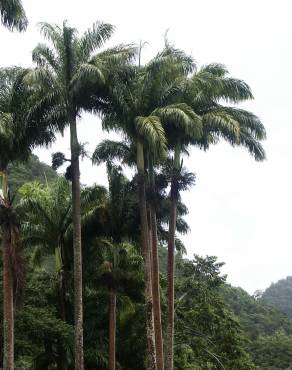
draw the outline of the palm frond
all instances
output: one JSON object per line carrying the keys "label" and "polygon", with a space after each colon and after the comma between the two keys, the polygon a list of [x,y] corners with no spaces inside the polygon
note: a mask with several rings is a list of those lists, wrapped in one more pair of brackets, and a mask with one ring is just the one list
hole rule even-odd
{"label": "palm frond", "polygon": [[143,138],[148,145],[150,150],[154,151],[162,158],[166,156],[167,148],[167,142],[164,129],[159,118],[155,115],[151,115],[146,117],[141,116],[137,116],[135,120],[135,126],[138,137]]}
{"label": "palm frond", "polygon": [[26,30],[28,23],[24,9],[20,0],[0,0],[0,9],[1,23],[9,29],[12,30],[16,29],[17,30],[21,32],[22,31]]}
{"label": "palm frond", "polygon": [[94,164],[98,164],[109,161],[118,160],[124,164],[131,166],[135,164],[135,151],[130,149],[131,148],[127,142],[121,142],[109,140],[103,140],[96,148],[92,156],[92,160]]}
{"label": "palm frond", "polygon": [[32,53],[32,59],[38,66],[43,67],[48,66],[48,65],[55,71],[57,71],[59,67],[59,61],[53,50],[48,47],[47,45],[43,44],[38,44],[34,49]]}
{"label": "palm frond", "polygon": [[80,39],[78,45],[80,58],[83,62],[88,60],[92,53],[98,48],[104,45],[105,42],[110,39],[114,31],[114,27],[107,23],[97,22],[93,24],[92,29],[88,29]]}

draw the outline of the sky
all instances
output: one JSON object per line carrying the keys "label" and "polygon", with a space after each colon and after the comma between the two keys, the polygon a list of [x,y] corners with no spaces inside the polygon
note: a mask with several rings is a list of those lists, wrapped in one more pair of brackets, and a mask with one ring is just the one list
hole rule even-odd
{"label": "sky", "polygon": [[[218,256],[218,260],[226,263],[222,271],[228,275],[228,282],[236,286],[240,286],[252,294],[255,290],[264,289],[273,282],[292,274],[292,181],[291,170],[292,148],[292,106],[291,102],[292,70],[292,43],[291,0],[147,0],[109,0],[105,1],[87,0],[80,1],[64,0],[22,0],[30,23],[26,33],[19,34],[0,28],[0,66],[20,65],[31,66],[31,52],[38,42],[43,42],[37,26],[38,22],[43,21],[61,24],[65,19],[82,33],[97,20],[110,23],[116,26],[115,34],[107,46],[125,43],[147,41],[142,56],[142,61],[147,61],[163,47],[166,30],[170,42],[193,56],[199,65],[217,62],[226,65],[232,76],[243,79],[251,86],[255,99],[241,106],[258,115],[266,127],[267,139],[264,144],[267,154],[267,161],[258,164],[242,149],[234,149],[224,142],[212,147],[207,153],[193,148],[190,157],[183,161],[189,170],[196,173],[196,186],[182,196],[189,209],[187,219],[192,231],[183,238],[190,258],[194,254]],[[109,135],[102,133],[99,118],[86,114],[78,123],[79,142],[87,143],[86,148],[90,154],[97,144]],[[106,183],[105,167],[92,167],[90,160],[83,160],[81,167],[83,184]],[[43,162],[50,163],[52,152],[61,151],[69,152],[68,132],[48,149],[39,149],[35,152]]]}

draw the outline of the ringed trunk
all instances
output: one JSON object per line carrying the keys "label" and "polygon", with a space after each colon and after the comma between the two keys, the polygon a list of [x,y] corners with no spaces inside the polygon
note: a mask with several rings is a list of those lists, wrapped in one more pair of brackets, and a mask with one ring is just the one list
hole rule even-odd
{"label": "ringed trunk", "polygon": [[116,295],[115,291],[111,289],[110,291],[109,308],[109,362],[108,369],[111,370],[115,370],[116,368]]}
{"label": "ringed trunk", "polygon": [[82,282],[82,256],[81,233],[81,217],[80,194],[80,180],[79,157],[79,145],[77,137],[76,115],[73,115],[70,120],[70,130],[71,152],[72,183],[73,226],[73,240],[74,262],[74,312],[75,334],[75,370],[84,370],[83,338],[83,305]]}
{"label": "ringed trunk", "polygon": [[138,140],[137,145],[137,158],[138,180],[139,204],[141,228],[141,234],[142,250],[144,261],[145,298],[146,314],[146,325],[147,347],[147,369],[152,370],[157,370],[155,347],[154,322],[153,321],[153,305],[152,290],[151,267],[151,253],[149,243],[148,221],[147,216],[146,196],[145,187],[145,174],[144,159],[143,146],[142,142]]}
{"label": "ringed trunk", "polygon": [[174,354],[174,309],[175,293],[174,289],[175,277],[175,238],[177,215],[178,184],[178,175],[180,167],[180,145],[177,145],[175,149],[174,162],[174,172],[172,177],[171,186],[171,203],[170,210],[168,244],[168,254],[167,277],[167,291],[168,305],[167,328],[167,335],[166,358],[166,370],[173,370]]}

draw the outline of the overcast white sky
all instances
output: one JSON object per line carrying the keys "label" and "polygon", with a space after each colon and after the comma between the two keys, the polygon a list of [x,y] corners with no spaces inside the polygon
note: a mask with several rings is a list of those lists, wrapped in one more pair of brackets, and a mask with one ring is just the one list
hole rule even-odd
{"label": "overcast white sky", "polygon": [[[228,281],[234,285],[242,287],[252,294],[257,289],[264,289],[272,282],[292,274],[292,238],[291,234],[292,186],[291,166],[292,152],[292,110],[291,97],[292,43],[291,0],[182,0],[178,1],[166,0],[126,0],[122,1],[114,0],[101,1],[91,0],[76,1],[68,0],[22,0],[31,24],[25,34],[12,33],[0,27],[0,43],[1,47],[0,66],[16,65],[31,66],[31,52],[35,45],[42,40],[35,25],[40,21],[60,23],[65,19],[82,32],[98,19],[116,25],[116,32],[110,44],[146,41],[150,44],[144,49],[144,60],[150,59],[163,45],[163,36],[167,28],[170,41],[195,57],[199,65],[216,62],[225,64],[233,76],[244,79],[252,88],[256,100],[244,106],[258,115],[266,126],[268,138],[265,143],[268,159],[265,163],[255,163],[245,151],[231,148],[226,144],[220,144],[205,153],[195,149],[185,163],[197,176],[197,185],[184,197],[190,212],[187,220],[191,227],[191,234],[184,238],[189,254],[216,255],[220,261],[226,261],[224,272],[228,274]],[[79,130],[80,142],[89,142],[87,149],[91,152],[97,143],[104,137],[97,118],[87,115],[80,121]],[[95,182],[106,183],[105,170],[92,167],[89,161],[82,162],[82,182],[88,184]],[[57,141],[48,152],[43,149],[36,152],[43,161],[50,162],[50,153],[59,150],[68,150],[69,142],[67,136]]]}

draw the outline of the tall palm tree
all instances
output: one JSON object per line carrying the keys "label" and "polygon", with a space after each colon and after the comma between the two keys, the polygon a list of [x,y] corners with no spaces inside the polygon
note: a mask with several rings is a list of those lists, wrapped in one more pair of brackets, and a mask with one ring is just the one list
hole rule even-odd
{"label": "tall palm tree", "polygon": [[[161,320],[161,313],[154,310],[155,324],[155,340],[153,332],[152,312],[153,308],[152,288],[151,256],[145,187],[146,181],[145,177],[146,173],[148,154],[160,158],[166,156],[166,142],[161,120],[158,115],[161,109],[167,109],[165,102],[167,96],[170,92],[170,87],[173,75],[178,70],[189,71],[192,60],[176,49],[167,47],[145,66],[133,67],[131,71],[127,76],[127,84],[123,76],[116,80],[115,88],[111,92],[111,103],[106,112],[103,123],[106,128],[111,129],[121,130],[136,149],[136,160],[141,226],[141,241],[145,267],[146,326],[147,331],[149,368],[156,369],[155,352],[157,360],[157,369],[162,370],[164,366]],[[196,126],[196,116],[190,107],[185,104],[184,109],[176,108],[176,113],[182,121],[193,122]],[[153,282],[157,287],[154,291],[159,293],[159,282],[157,273]],[[154,268],[158,272],[158,265]],[[154,262],[159,260],[155,258]]]}
{"label": "tall palm tree", "polygon": [[15,161],[26,160],[34,146],[46,143],[53,139],[54,135],[40,124],[37,128],[32,122],[29,125],[24,119],[26,108],[26,99],[30,94],[23,82],[23,76],[28,72],[19,68],[0,69],[0,221],[2,234],[3,252],[3,267],[4,323],[4,370],[14,370],[14,295],[13,286],[17,287],[16,294],[20,289],[23,278],[21,262],[19,254],[19,224],[16,213],[12,205],[12,199],[10,195],[9,188],[8,173],[7,169],[9,164]]}
{"label": "tall palm tree", "polygon": [[109,350],[108,370],[116,370],[116,338],[117,294],[127,294],[126,287],[130,284],[132,285],[136,283],[141,263],[140,257],[135,250],[133,246],[123,243],[115,244],[107,240],[103,240],[104,247],[102,248],[101,255],[101,264],[99,268],[99,273],[100,279],[104,286],[108,289],[109,295]]}
{"label": "tall palm tree", "polygon": [[24,31],[27,27],[28,22],[26,16],[25,12],[23,8],[21,0],[0,0],[0,7],[1,23],[6,27],[11,30],[15,29],[19,31]]}
{"label": "tall palm tree", "polygon": [[[96,22],[92,28],[79,37],[76,29],[69,27],[65,21],[62,27],[45,23],[40,24],[41,31],[45,38],[50,41],[51,47],[40,43],[33,51],[33,60],[38,66],[29,76],[28,81],[38,87],[39,100],[32,108],[29,116],[40,120],[44,119],[53,125],[57,124],[61,131],[68,125],[70,129],[71,169],[73,213],[73,238],[74,260],[74,284],[75,298],[74,302],[75,316],[75,370],[82,370],[84,366],[83,343],[83,314],[82,291],[82,258],[81,235],[80,200],[80,178],[79,159],[81,148],[77,135],[77,119],[81,114],[83,109],[92,110],[94,105],[95,110],[101,109],[104,100],[99,98],[102,93],[109,69],[132,57],[133,48],[120,46],[106,50],[94,56],[95,51],[102,46],[111,36],[114,28],[109,24]],[[96,92],[93,99],[92,91]]]}
{"label": "tall palm tree", "polygon": [[256,160],[262,160],[266,157],[259,140],[265,139],[265,129],[259,119],[253,114],[244,110],[228,106],[222,106],[223,102],[237,103],[252,98],[252,94],[248,85],[242,81],[228,76],[228,71],[221,65],[213,64],[204,67],[199,70],[194,69],[192,75],[177,76],[173,81],[175,93],[169,98],[173,103],[172,108],[186,104],[197,114],[197,121],[201,121],[202,129],[202,134],[198,135],[190,131],[187,126],[183,126],[179,120],[175,118],[174,111],[169,109],[161,110],[157,113],[163,121],[169,147],[174,151],[173,164],[173,173],[171,181],[171,206],[169,222],[168,261],[168,314],[166,366],[167,370],[173,370],[174,313],[174,283],[175,267],[174,263],[176,223],[177,217],[177,204],[179,197],[179,193],[181,170],[181,157],[190,145],[195,145],[201,148],[206,149],[222,138],[234,146],[244,146]]}

